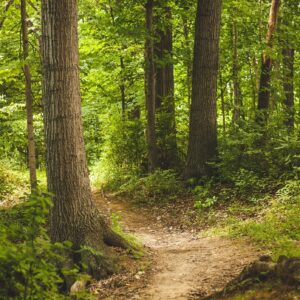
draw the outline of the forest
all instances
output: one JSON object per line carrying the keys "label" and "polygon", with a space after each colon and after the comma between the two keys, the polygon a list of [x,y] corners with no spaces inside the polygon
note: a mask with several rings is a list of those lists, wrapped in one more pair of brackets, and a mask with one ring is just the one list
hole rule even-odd
{"label": "forest", "polygon": [[297,0],[0,0],[0,300],[83,299],[141,299],[166,300],[171,299],[300,300],[300,4]]}

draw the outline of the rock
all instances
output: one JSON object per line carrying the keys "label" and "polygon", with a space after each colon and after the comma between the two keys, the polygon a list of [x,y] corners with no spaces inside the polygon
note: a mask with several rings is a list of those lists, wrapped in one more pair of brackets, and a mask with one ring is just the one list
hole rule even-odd
{"label": "rock", "polygon": [[72,285],[70,289],[70,293],[71,295],[75,295],[77,293],[84,291],[86,289],[87,281],[85,280],[79,280],[81,281],[77,281]]}
{"label": "rock", "polygon": [[276,264],[271,260],[272,261],[264,261],[258,260],[249,265],[250,266],[245,267],[239,277],[239,280],[243,281],[249,278],[258,278],[261,280],[265,280],[273,275],[274,275],[275,268]]}
{"label": "rock", "polygon": [[264,262],[273,262],[272,257],[268,255],[262,255],[259,259],[259,261]]}
{"label": "rock", "polygon": [[288,258],[285,256],[280,256],[277,263],[275,271],[276,271],[276,275],[284,282],[288,284],[295,285],[299,285],[300,283],[300,257],[296,257]]}

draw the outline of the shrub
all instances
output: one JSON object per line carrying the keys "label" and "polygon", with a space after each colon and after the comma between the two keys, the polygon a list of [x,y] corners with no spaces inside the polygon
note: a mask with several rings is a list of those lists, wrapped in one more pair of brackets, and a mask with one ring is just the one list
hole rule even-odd
{"label": "shrub", "polygon": [[[60,243],[52,244],[46,232],[46,219],[51,203],[50,197],[36,194],[31,196],[22,205],[16,206],[10,209],[0,210],[0,287],[0,299],[61,299],[65,297],[59,293],[59,288],[63,282],[61,275],[65,271],[59,268],[59,264],[62,264],[65,260],[65,253],[70,250],[70,243]],[[77,270],[72,270],[73,273],[77,273]]]}
{"label": "shrub", "polygon": [[213,187],[211,186],[213,186],[211,181],[208,181],[205,185],[201,186],[196,186],[192,191],[193,196],[194,194],[195,202],[195,208],[202,210],[210,208],[218,201],[218,197],[212,193]]}
{"label": "shrub", "polygon": [[120,187],[119,192],[131,197],[134,201],[147,204],[162,204],[176,198],[183,190],[183,185],[179,179],[174,171],[170,170],[158,170],[145,177],[140,178],[135,176],[131,177],[131,179]]}

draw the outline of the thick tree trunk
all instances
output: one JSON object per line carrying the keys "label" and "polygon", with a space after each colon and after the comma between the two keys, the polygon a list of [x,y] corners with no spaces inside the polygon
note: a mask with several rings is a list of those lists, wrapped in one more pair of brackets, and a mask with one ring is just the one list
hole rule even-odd
{"label": "thick tree trunk", "polygon": [[242,98],[240,84],[239,75],[239,71],[238,50],[238,35],[235,21],[234,20],[232,26],[232,30],[233,56],[233,63],[232,67],[233,81],[234,102],[233,121],[233,122],[237,124],[239,122],[241,115]]}
{"label": "thick tree trunk", "polygon": [[172,58],[172,51],[173,43],[171,19],[172,19],[171,8],[158,4],[158,7],[160,15],[155,18],[157,22],[155,30],[155,38],[157,41],[154,47],[156,83],[156,99],[157,133],[158,154],[160,167],[164,169],[175,168],[178,161],[177,148],[176,133],[175,110],[174,87],[174,70]]}
{"label": "thick tree trunk", "polygon": [[31,190],[35,190],[37,186],[36,165],[36,156],[34,136],[33,117],[33,101],[31,81],[31,73],[29,65],[26,61],[29,55],[29,50],[28,29],[26,17],[27,15],[26,4],[26,0],[21,0],[21,19],[22,35],[23,57],[24,60],[23,69],[25,80],[25,91],[26,103],[27,125],[27,129],[28,151],[28,164],[30,176],[30,180]]}
{"label": "thick tree trunk", "polygon": [[109,274],[114,270],[113,265],[109,257],[109,251],[107,245],[126,247],[126,243],[118,236],[113,233],[100,216],[93,202],[87,166],[83,134],[83,129],[81,113],[81,105],[79,71],[78,43],[77,22],[77,0],[42,0],[42,26],[43,90],[44,119],[45,127],[45,140],[47,152],[46,158],[47,166],[48,188],[53,195],[54,205],[51,212],[50,221],[50,231],[53,242],[71,240],[76,251],[82,246],[88,246],[100,251],[102,255],[95,255],[88,251],[80,252],[80,256],[74,259],[84,261],[88,268],[88,272],[96,278],[100,278]]}
{"label": "thick tree trunk", "polygon": [[216,99],[218,67],[219,47],[219,39],[221,12],[221,0],[213,0],[209,1],[203,0],[198,0],[195,35],[194,56],[192,86],[192,98],[190,118],[189,140],[187,162],[185,173],[185,178],[199,178],[211,175],[211,168],[207,163],[212,161],[216,158],[217,152],[217,132],[216,109]]}
{"label": "thick tree trunk", "polygon": [[154,59],[153,26],[153,0],[148,0],[145,7],[146,9],[146,26],[147,34],[145,46],[145,91],[146,105],[147,125],[146,136],[148,152],[148,167],[150,172],[155,170],[158,166],[158,154],[156,133],[155,122],[156,124],[155,115],[155,72]]}
{"label": "thick tree trunk", "polygon": [[278,14],[279,10],[280,0],[272,0],[269,18],[268,25],[268,29],[266,37],[266,48],[263,53],[262,56],[261,70],[259,90],[258,101],[258,110],[262,111],[262,115],[260,112],[257,119],[258,123],[265,123],[267,116],[267,111],[269,107],[270,90],[270,86],[272,65],[272,60],[269,54],[270,50],[272,47],[272,42],[274,34],[276,29]]}
{"label": "thick tree trunk", "polygon": [[292,131],[294,127],[294,56],[295,50],[290,48],[286,48],[282,50],[283,58],[283,84],[284,92],[285,96],[284,101],[286,115],[285,116],[285,123],[289,130]]}

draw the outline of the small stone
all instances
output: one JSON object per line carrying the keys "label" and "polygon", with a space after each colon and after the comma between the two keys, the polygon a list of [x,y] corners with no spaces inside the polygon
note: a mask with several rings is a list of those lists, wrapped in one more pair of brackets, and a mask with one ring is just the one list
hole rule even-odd
{"label": "small stone", "polygon": [[80,292],[84,291],[86,287],[87,281],[83,280],[79,281],[77,281],[71,286],[70,290],[70,294],[73,295]]}

